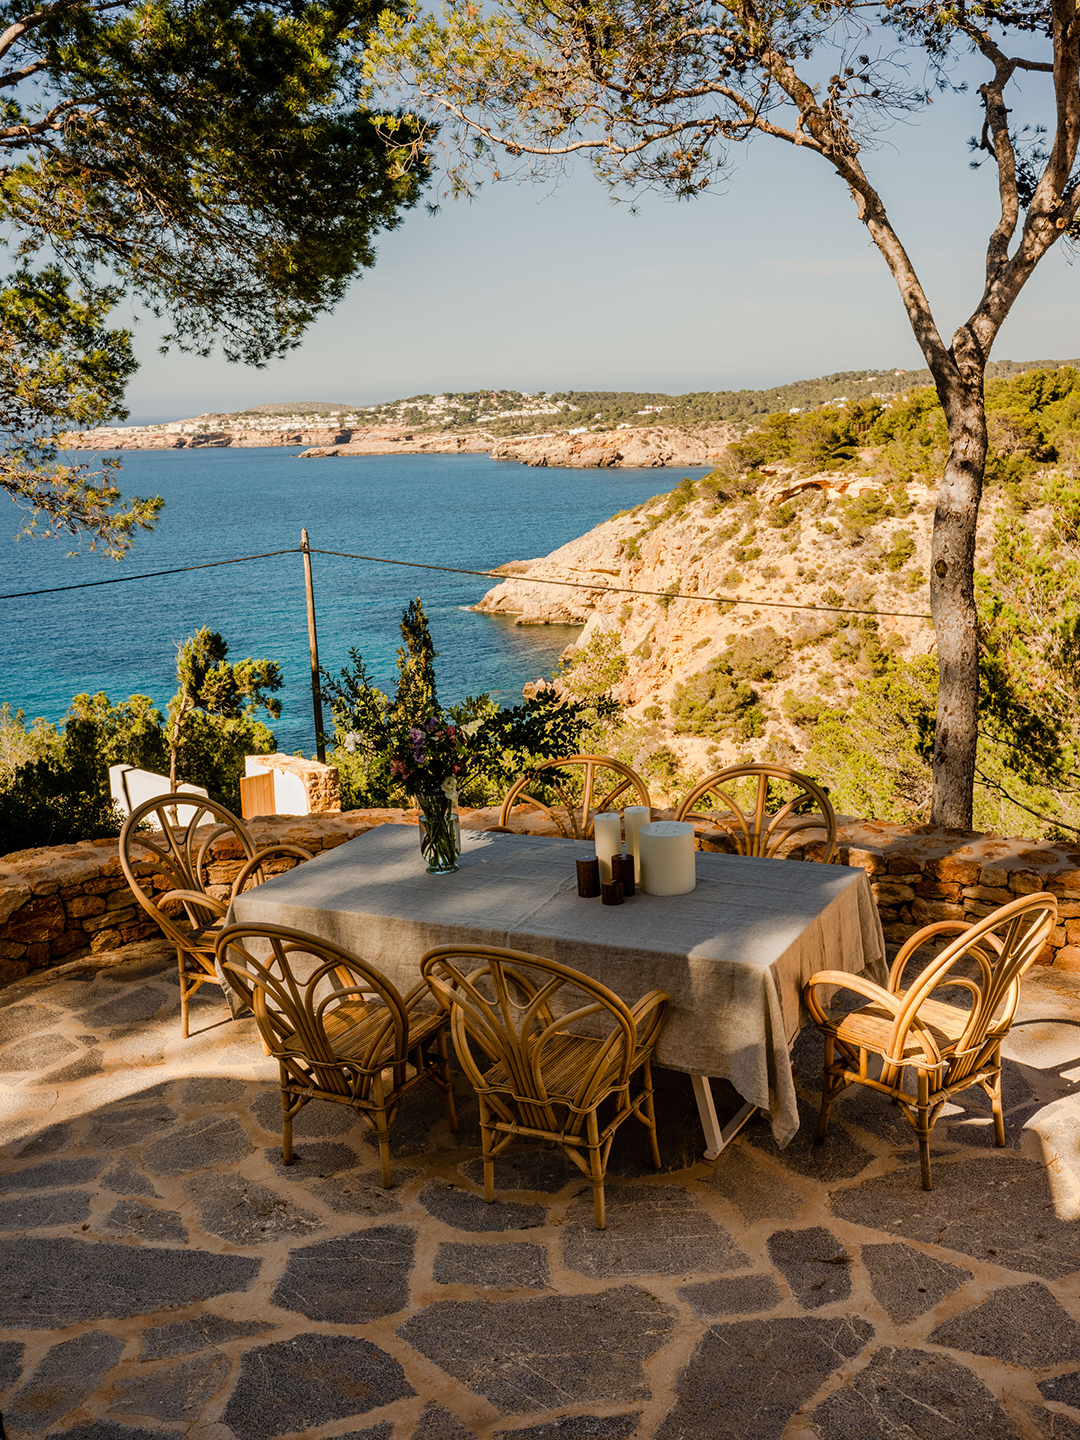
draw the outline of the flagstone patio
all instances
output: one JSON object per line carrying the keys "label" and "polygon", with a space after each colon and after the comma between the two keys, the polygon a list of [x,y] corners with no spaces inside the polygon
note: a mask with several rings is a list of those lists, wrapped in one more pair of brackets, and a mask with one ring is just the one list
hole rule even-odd
{"label": "flagstone patio", "polygon": [[231,1440],[302,1436],[368,1440],[644,1440],[1039,1440],[1080,1440],[1080,975],[1034,970],[1008,1047],[1008,1150],[994,1150],[988,1107],[974,1091],[937,1128],[933,1193],[921,1191],[912,1134],[895,1109],[862,1091],[840,1101],[826,1145],[809,1144],[821,1056],[817,1034],[805,1031],[796,1048],[796,1075],[807,1106],[801,1134],[781,1153],[759,1119],[713,1164],[705,1163],[688,1076],[658,1073],[663,1174],[648,1169],[640,1126],[623,1127],[612,1155],[608,1230],[595,1232],[587,1184],[558,1151],[519,1148],[499,1162],[497,1205],[483,1203],[474,1099],[461,1087],[461,1135],[450,1135],[437,1092],[416,1094],[394,1130],[395,1186],[380,1188],[374,1147],[347,1110],[313,1101],[297,1120],[297,1164],[281,1166],[276,1067],[262,1056],[250,1021],[231,1022],[219,991],[204,987],[193,1009],[194,1037],[180,1040],[174,959],[151,941],[78,969],[0,991],[0,1405],[10,1438],[51,1434],[69,1440]]}

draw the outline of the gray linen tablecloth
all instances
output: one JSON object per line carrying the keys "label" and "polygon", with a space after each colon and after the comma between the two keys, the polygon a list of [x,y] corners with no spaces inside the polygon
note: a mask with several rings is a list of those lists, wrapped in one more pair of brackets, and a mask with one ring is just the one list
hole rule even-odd
{"label": "gray linen tablecloth", "polygon": [[769,1112],[777,1144],[786,1145],[799,1126],[788,1048],[808,1016],[800,1003],[801,986],[813,972],[829,967],[884,980],[884,943],[877,911],[864,871],[850,867],[697,853],[697,890],[674,898],[638,895],[616,908],[577,897],[574,858],[592,849],[581,841],[463,831],[460,870],[452,875],[427,875],[414,825],[384,825],[239,895],[229,911],[228,922],[267,922],[300,929],[353,951],[383,971],[402,992],[416,984],[422,953],[441,944],[474,943],[532,952],[583,971],[605,984],[630,1004],[655,987],[671,995],[671,1010],[655,1054],[657,1064],[685,1072],[728,1079],[744,1099]]}

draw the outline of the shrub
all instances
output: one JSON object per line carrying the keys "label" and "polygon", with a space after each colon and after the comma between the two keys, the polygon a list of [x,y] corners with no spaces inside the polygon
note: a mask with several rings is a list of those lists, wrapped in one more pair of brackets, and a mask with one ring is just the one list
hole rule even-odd
{"label": "shrub", "polygon": [[916,546],[913,534],[909,531],[901,530],[895,534],[891,548],[884,553],[882,558],[887,569],[892,572],[898,572],[915,552]]}
{"label": "shrub", "polygon": [[755,628],[745,633],[729,637],[727,650],[721,660],[732,673],[752,681],[759,681],[774,677],[782,671],[788,658],[791,647],[789,641],[781,636],[770,626]]}
{"label": "shrub", "polygon": [[677,685],[671,708],[676,733],[710,736],[731,735],[739,739],[747,739],[764,732],[764,715],[758,703],[758,698],[749,682],[734,680],[723,661],[714,661],[711,665]]}

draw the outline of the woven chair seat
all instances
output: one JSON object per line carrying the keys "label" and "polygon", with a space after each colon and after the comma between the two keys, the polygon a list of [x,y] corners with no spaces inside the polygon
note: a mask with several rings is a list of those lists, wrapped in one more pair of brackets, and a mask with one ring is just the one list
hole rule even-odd
{"label": "woven chair seat", "polygon": [[[606,1042],[602,1040],[566,1032],[554,1036],[545,1048],[540,1070],[545,1091],[553,1103],[573,1104],[580,1089],[582,1077],[591,1067],[598,1052]],[[498,1062],[483,1075],[485,1083],[490,1089],[505,1091],[513,1096],[516,1092],[507,1068],[503,1062]],[[607,1065],[590,1088],[594,1091],[616,1084],[623,1064],[620,1048],[616,1047]],[[631,1062],[631,1074],[645,1062],[651,1047],[637,1046]],[[534,1104],[530,1096],[521,1097]]]}
{"label": "woven chair seat", "polygon": [[[372,1041],[379,1030],[386,1026],[390,1013],[384,1005],[357,1000],[343,1002],[324,1013],[322,1028],[338,1060],[346,1060],[367,1057]],[[445,1024],[445,1017],[440,1011],[430,1015],[410,1016],[409,1048],[424,1043]],[[392,1025],[388,1031],[380,1053],[364,1063],[373,1070],[394,1064],[397,1054],[396,1039]],[[295,1032],[282,1039],[282,1048],[297,1053],[305,1053],[303,1042],[298,1040]]]}
{"label": "woven chair seat", "polygon": [[[837,1039],[882,1055],[890,1053],[896,1023],[894,1014],[883,1006],[871,1003],[848,1014],[835,1028]],[[918,1020],[930,1033],[942,1057],[951,1053],[960,1039],[971,1013],[942,1002],[926,1000],[918,1010]],[[913,1028],[905,1037],[903,1056],[915,1059],[926,1055],[918,1033]]]}

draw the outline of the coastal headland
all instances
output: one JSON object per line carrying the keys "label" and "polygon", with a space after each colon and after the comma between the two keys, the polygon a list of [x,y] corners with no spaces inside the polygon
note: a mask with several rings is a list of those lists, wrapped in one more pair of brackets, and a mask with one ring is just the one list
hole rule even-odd
{"label": "coastal headland", "polygon": [[62,444],[69,450],[119,450],[225,448],[305,446],[301,459],[343,458],[396,454],[490,453],[493,458],[537,467],[604,468],[651,468],[712,465],[737,431],[730,425],[698,427],[641,426],[583,431],[556,431],[520,436],[499,436],[483,430],[447,431],[422,431],[409,427],[343,427],[234,424],[226,428],[216,416],[214,425],[200,426],[198,421],[177,422],[168,426],[129,426],[63,435]]}
{"label": "coastal headland", "polygon": [[[104,451],[263,447],[302,447],[301,459],[324,459],[396,454],[488,453],[494,458],[536,467],[599,468],[661,468],[712,465],[735,437],[771,413],[799,414],[809,408],[875,397],[884,399],[930,379],[927,373],[887,369],[879,371],[840,372],[765,390],[706,391],[675,395],[646,392],[523,392],[504,390],[416,396],[362,407],[326,401],[274,402],[231,413],[212,413],[154,424],[110,426],[61,436],[64,449]],[[1021,367],[1009,362],[994,362],[1005,373]]]}

